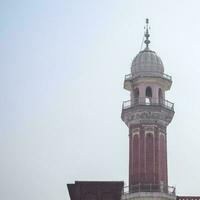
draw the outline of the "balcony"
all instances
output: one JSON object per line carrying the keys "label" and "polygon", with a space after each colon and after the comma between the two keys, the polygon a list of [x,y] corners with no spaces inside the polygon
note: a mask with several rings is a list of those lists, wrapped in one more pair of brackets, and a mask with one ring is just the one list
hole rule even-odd
{"label": "balcony", "polygon": [[124,187],[122,193],[123,195],[137,193],[142,193],[140,192],[149,193],[161,193],[166,194],[172,196],[176,196],[176,188],[174,187],[162,184],[136,184],[138,185],[133,185]]}
{"label": "balcony", "polygon": [[161,106],[169,110],[175,111],[174,110],[174,103],[171,102],[161,98],[154,98],[138,97],[140,98],[136,98],[132,100],[124,101],[122,107],[123,110],[135,107],[136,106]]}
{"label": "balcony", "polygon": [[172,77],[166,74],[157,72],[153,72],[143,71],[142,73],[142,71],[138,73],[125,75],[124,86],[125,89],[129,91],[131,91],[132,87],[133,87],[133,83],[137,82],[139,79],[140,78],[159,78],[158,80],[160,83],[160,80],[165,87],[165,90],[169,90],[171,86],[172,82]]}
{"label": "balcony", "polygon": [[166,79],[169,81],[172,81],[172,77],[169,75],[163,73],[155,72],[147,71],[143,71],[145,72],[140,72],[138,73],[125,75],[125,81],[128,81],[138,77],[158,77]]}

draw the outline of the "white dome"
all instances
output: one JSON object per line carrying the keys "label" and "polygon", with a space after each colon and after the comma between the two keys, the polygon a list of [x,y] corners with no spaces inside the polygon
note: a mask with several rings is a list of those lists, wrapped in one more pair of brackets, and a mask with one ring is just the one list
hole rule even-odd
{"label": "white dome", "polygon": [[162,62],[160,58],[155,52],[150,50],[147,48],[142,51],[140,51],[134,59],[132,63],[131,70],[133,76],[138,75],[162,75],[164,72],[164,67]]}

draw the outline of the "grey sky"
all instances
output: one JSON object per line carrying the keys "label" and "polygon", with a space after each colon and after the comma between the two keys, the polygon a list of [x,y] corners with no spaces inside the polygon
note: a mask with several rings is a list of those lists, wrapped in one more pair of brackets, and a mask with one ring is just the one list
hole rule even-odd
{"label": "grey sky", "polygon": [[200,170],[200,130],[199,126],[200,98],[200,53],[199,48],[200,22],[199,1],[170,0],[166,1],[125,0],[121,1],[113,0],[90,1],[44,0],[21,0],[17,1],[7,0],[1,0],[0,5],[0,87],[1,94],[0,103],[0,199],[7,200],[21,200],[25,199],[34,200],[60,200],[69,199],[66,184],[78,180],[124,180],[127,184],[128,172],[128,129],[120,119],[122,100],[129,100],[129,94],[123,88],[124,75],[130,73],[130,63],[140,49],[143,33],[143,28],[146,16],[150,19],[151,49],[156,51],[163,61],[166,73],[173,77],[173,85],[171,91],[167,92],[166,99],[175,103],[175,116],[168,129],[168,162],[169,184],[176,186],[178,195],[199,195]]}

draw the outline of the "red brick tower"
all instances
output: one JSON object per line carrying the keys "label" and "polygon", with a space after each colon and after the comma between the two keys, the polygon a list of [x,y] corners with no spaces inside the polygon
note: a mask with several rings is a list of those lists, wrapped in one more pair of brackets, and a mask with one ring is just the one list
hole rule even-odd
{"label": "red brick tower", "polygon": [[165,92],[170,89],[172,82],[171,76],[164,74],[164,66],[159,56],[153,51],[149,49],[149,33],[148,20],[147,18],[146,23],[145,39],[144,43],[146,44],[145,48],[137,54],[132,63],[131,70],[131,74],[125,76],[124,87],[126,90],[130,91],[130,100],[123,103],[122,112],[122,119],[129,128],[129,191],[134,192],[161,192],[168,193],[169,189],[168,185],[167,162],[167,134],[166,130],[174,115],[174,105],[165,99]]}

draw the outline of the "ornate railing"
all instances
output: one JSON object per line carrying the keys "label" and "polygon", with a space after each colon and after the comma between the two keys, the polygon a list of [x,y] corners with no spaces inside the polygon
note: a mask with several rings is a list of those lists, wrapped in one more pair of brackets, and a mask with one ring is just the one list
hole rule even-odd
{"label": "ornate railing", "polygon": [[136,184],[138,185],[133,185],[127,186],[123,188],[122,194],[127,194],[141,192],[156,192],[168,194],[174,196],[176,196],[176,188],[172,186],[170,186],[163,184]]}
{"label": "ornate railing", "polygon": [[140,76],[149,77],[160,77],[171,81],[172,79],[173,78],[169,75],[163,73],[148,71],[142,71],[144,72],[140,72],[138,73],[125,75],[125,80],[132,80],[133,78],[142,77]]}
{"label": "ornate railing", "polygon": [[133,77],[132,74],[129,74],[125,75],[125,80],[132,80]]}
{"label": "ornate railing", "polygon": [[134,106],[143,105],[147,106],[152,105],[158,105],[166,108],[172,110],[174,110],[174,104],[171,102],[167,100],[160,98],[154,98],[138,97],[140,98],[136,98],[132,100],[124,101],[122,107],[122,109],[126,109],[134,107]]}

